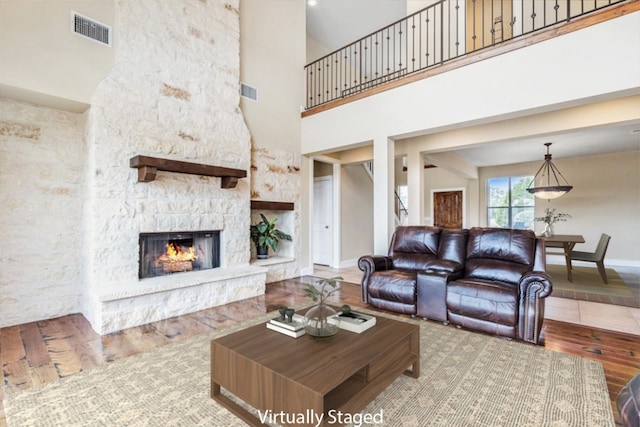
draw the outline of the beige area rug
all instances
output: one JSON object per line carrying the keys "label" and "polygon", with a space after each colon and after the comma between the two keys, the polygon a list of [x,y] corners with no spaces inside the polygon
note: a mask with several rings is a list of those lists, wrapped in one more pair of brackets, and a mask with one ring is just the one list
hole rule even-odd
{"label": "beige area rug", "polygon": [[624,281],[616,271],[610,268],[606,268],[608,283],[604,285],[596,267],[573,266],[572,275],[573,281],[569,282],[567,278],[567,271],[565,265],[557,265],[547,264],[547,271],[552,279],[553,287],[552,296],[556,297],[582,300],[635,307],[640,307],[640,290],[625,283]]}
{"label": "beige area rug", "polygon": [[[500,339],[426,321],[404,318],[400,321],[419,323],[421,330],[421,375],[418,380],[402,375],[362,412],[370,414],[383,414],[383,426],[515,426],[522,427],[561,426],[598,427],[615,426],[602,365],[595,361],[546,350],[532,345]],[[239,419],[210,399],[209,343],[211,339],[268,319],[270,314],[208,335],[196,337],[124,359],[41,386],[6,396],[4,403],[8,427],[45,426],[182,426],[245,426]]]}
{"label": "beige area rug", "polygon": [[567,278],[567,270],[565,265],[551,265],[547,264],[547,271],[553,279],[553,287],[559,289],[573,291],[624,297],[633,297],[632,291],[624,282],[615,270],[606,267],[608,283],[604,284],[598,272],[597,268],[583,267],[578,267],[574,266],[572,269],[572,277],[573,281],[569,282]]}

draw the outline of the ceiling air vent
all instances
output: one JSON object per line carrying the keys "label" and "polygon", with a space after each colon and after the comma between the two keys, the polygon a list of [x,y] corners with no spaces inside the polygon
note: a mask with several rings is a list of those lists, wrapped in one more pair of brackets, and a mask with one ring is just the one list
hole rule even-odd
{"label": "ceiling air vent", "polygon": [[241,83],[241,96],[256,102],[258,101],[258,93],[257,89],[247,85],[243,83]]}
{"label": "ceiling air vent", "polygon": [[111,47],[111,27],[80,14],[74,11],[71,11],[71,31],[76,34],[107,46]]}

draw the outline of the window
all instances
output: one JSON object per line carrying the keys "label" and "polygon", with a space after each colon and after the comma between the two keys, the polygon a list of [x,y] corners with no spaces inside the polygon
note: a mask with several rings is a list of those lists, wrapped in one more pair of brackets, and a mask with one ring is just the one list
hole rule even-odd
{"label": "window", "polygon": [[515,177],[507,177],[489,178],[488,183],[487,221],[490,227],[510,228],[519,229],[534,229],[534,210],[535,202],[534,196],[525,190],[533,178],[532,176],[517,176]]}

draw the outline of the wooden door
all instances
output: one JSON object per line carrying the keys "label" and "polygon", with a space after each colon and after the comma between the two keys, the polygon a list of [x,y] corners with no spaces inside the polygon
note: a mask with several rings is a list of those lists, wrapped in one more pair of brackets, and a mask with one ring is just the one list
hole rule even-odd
{"label": "wooden door", "polygon": [[511,23],[513,16],[511,0],[466,0],[466,51],[467,53],[513,38],[513,33]]}
{"label": "wooden door", "polygon": [[461,190],[454,191],[433,192],[434,227],[435,226],[446,228],[462,228],[463,224],[463,195]]}

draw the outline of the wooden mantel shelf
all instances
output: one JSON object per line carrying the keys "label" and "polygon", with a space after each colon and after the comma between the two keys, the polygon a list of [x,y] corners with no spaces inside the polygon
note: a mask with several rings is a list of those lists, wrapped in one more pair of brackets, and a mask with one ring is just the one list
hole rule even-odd
{"label": "wooden mantel shelf", "polygon": [[294,203],[290,202],[281,202],[269,201],[255,200],[251,200],[251,209],[274,210],[294,210]]}
{"label": "wooden mantel shelf", "polygon": [[138,168],[138,182],[149,182],[155,179],[157,170],[169,172],[207,176],[221,177],[221,188],[235,188],[239,178],[245,178],[248,173],[244,170],[222,167],[199,163],[195,163],[161,158],[140,155],[130,158],[130,168]]}

